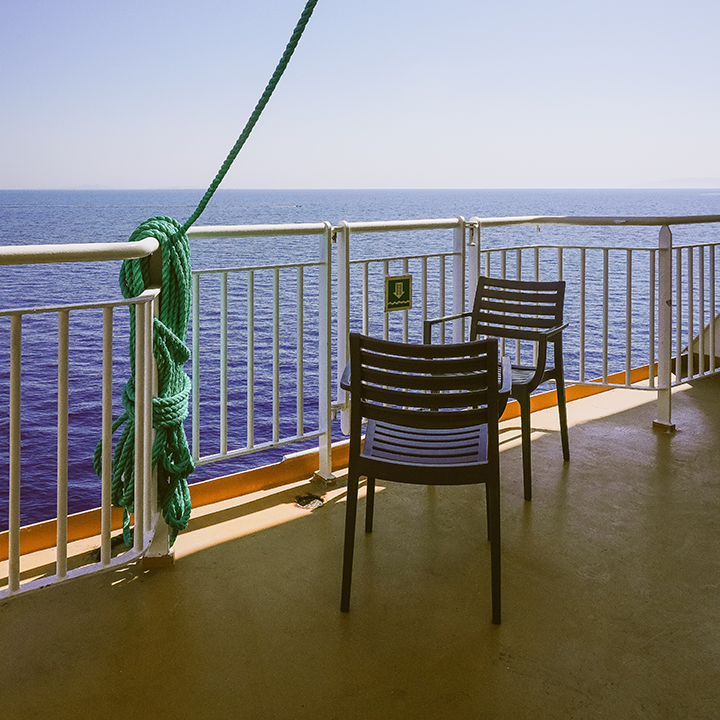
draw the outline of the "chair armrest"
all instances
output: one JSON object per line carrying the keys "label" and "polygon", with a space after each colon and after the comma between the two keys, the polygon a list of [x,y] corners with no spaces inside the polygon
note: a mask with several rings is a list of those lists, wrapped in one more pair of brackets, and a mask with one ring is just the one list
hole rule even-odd
{"label": "chair armrest", "polygon": [[423,342],[425,344],[431,344],[431,331],[433,325],[471,316],[473,312],[462,312],[464,313],[450,315],[431,319],[427,319],[424,321]]}
{"label": "chair armrest", "polygon": [[351,386],[351,372],[350,361],[348,360],[342,375],[340,382],[340,387],[344,390],[349,391]]}
{"label": "chair armrest", "polygon": [[570,325],[566,322],[561,325],[543,331],[546,336],[548,340],[552,341],[555,335],[560,333]]}
{"label": "chair armrest", "polygon": [[529,329],[500,326],[486,325],[478,326],[478,337],[493,337],[520,340],[525,340],[545,343],[554,341],[556,335],[562,332],[569,324],[565,324],[548,328]]}

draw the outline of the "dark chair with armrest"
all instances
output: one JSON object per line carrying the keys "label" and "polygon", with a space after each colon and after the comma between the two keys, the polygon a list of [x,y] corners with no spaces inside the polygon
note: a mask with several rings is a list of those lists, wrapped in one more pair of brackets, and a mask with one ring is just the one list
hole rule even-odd
{"label": "dark chair with armrest", "polygon": [[[543,383],[554,379],[556,384],[563,456],[565,461],[569,461],[569,450],[562,345],[562,331],[568,326],[563,321],[565,281],[536,282],[479,277],[473,311],[425,321],[424,342],[429,344],[432,340],[432,327],[436,324],[458,319],[470,318],[469,340],[473,341],[480,337],[496,337],[524,342],[529,341],[535,344],[535,360],[531,362],[517,362],[512,365],[512,387],[510,395],[519,402],[521,414],[524,496],[528,502],[532,497],[530,394]],[[553,346],[552,354],[548,354],[548,342]]]}
{"label": "dark chair with armrest", "polygon": [[[510,389],[510,361],[504,358],[503,386],[499,388],[497,340],[491,339],[457,345],[413,345],[393,342],[352,334],[350,338],[350,361],[341,385],[350,391],[350,445],[342,586],[341,611],[349,611],[359,480],[361,476],[367,477],[366,532],[371,532],[373,526],[375,478],[403,483],[434,485],[486,484],[488,533],[491,549],[492,622],[500,624],[500,532],[498,420],[506,404]],[[364,444],[362,438],[363,422],[367,421]]]}

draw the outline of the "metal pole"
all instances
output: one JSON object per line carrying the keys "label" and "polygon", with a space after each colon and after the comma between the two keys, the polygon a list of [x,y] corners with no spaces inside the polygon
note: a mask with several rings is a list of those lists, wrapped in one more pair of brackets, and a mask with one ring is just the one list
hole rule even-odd
{"label": "metal pole", "polygon": [[332,226],[326,222],[325,232],[320,237],[320,243],[319,312],[319,414],[321,434],[319,440],[319,465],[316,477],[328,484],[336,479],[332,473],[332,359],[331,341],[332,303],[331,285],[332,281],[331,263],[332,255]]}
{"label": "metal pole", "polygon": [[672,234],[668,226],[663,226],[659,232],[658,247],[658,381],[657,418],[653,423],[653,427],[668,432],[676,430],[671,418],[671,365],[672,343]]}

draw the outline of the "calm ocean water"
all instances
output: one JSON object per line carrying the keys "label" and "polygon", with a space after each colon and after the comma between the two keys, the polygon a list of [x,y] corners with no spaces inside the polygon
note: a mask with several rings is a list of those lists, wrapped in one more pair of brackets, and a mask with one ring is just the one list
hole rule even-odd
{"label": "calm ocean water", "polygon": [[[235,224],[361,221],[452,217],[534,215],[689,215],[720,214],[720,190],[661,190],[371,191],[219,191],[197,224]],[[166,191],[0,191],[0,245],[44,243],[125,241],[139,222],[156,215],[169,215],[184,223],[201,199],[202,191],[170,190]],[[55,516],[55,399],[44,380],[56,378],[55,324],[41,317],[26,319],[27,336],[23,348],[23,437],[22,524],[27,524]],[[120,298],[117,282],[119,263],[91,264],[79,263],[57,267],[32,266],[0,267],[0,308]],[[99,483],[92,469],[92,453],[99,430],[99,406],[88,397],[87,386],[99,382],[99,342],[84,334],[82,323],[71,327],[71,365],[81,378],[70,386],[71,474],[70,511],[75,512],[99,505]],[[291,240],[269,243],[266,239],[224,242],[192,241],[191,246],[194,269],[316,258],[316,242]],[[531,227],[483,230],[484,247],[537,243],[588,244],[609,243],[622,246],[654,246],[658,240],[655,228],[617,228],[611,236],[602,228],[544,227],[540,235]],[[7,528],[8,476],[8,369],[9,321],[0,317],[0,530]],[[192,482],[233,471],[239,467],[264,464],[298,448],[290,446],[283,451],[257,455],[229,464],[203,466],[190,478]],[[675,243],[718,240],[718,226],[673,229]],[[118,388],[127,376],[125,341],[120,331],[115,350]],[[363,240],[359,237],[352,251],[362,254]]]}

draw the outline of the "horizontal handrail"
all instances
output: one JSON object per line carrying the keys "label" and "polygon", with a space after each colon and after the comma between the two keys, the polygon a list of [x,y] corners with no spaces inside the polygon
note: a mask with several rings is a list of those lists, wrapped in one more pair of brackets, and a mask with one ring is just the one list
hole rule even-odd
{"label": "horizontal handrail", "polygon": [[0,246],[0,265],[32,264],[78,262],[123,260],[141,258],[152,254],[159,249],[159,242],[154,238],[149,237],[135,242],[61,244],[34,245]]}
{"label": "horizontal handrail", "polygon": [[146,292],[141,295],[135,297],[117,300],[112,300],[83,303],[77,303],[48,306],[42,306],[26,308],[20,308],[0,309],[0,316],[43,314],[47,313],[66,312],[76,310],[82,310],[111,308],[141,304],[148,302],[147,293],[157,294],[160,288],[149,288]]}
{"label": "horizontal handrail", "polygon": [[410,220],[380,221],[350,222],[345,221],[339,225],[332,228],[334,234],[344,228],[348,229],[353,233],[366,233],[382,231],[406,231],[432,229],[450,229],[461,228],[467,224],[461,216],[455,218]]}
{"label": "horizontal handrail", "polygon": [[189,239],[211,239],[226,238],[305,235],[320,235],[326,232],[331,225],[327,222],[317,223],[273,224],[219,226],[200,226],[188,228],[187,234]]}
{"label": "horizontal handrail", "polygon": [[720,215],[700,215],[698,216],[620,216],[616,217],[604,216],[526,216],[486,218],[472,217],[467,222],[467,226],[486,227],[496,227],[516,225],[569,225],[592,226],[663,226],[720,222]]}

